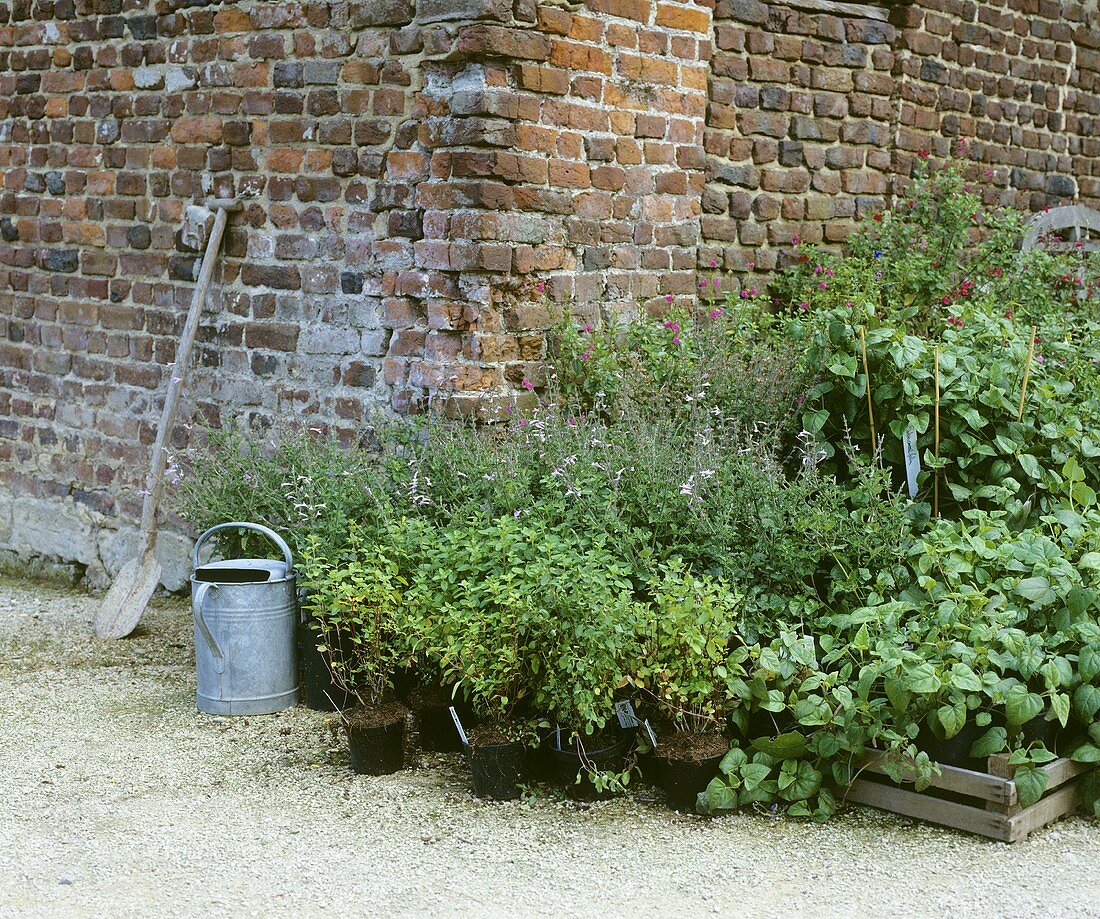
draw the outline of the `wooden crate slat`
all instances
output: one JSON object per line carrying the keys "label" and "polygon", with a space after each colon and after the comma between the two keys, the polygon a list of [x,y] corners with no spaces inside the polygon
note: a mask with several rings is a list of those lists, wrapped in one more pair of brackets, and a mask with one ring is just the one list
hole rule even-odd
{"label": "wooden crate slat", "polygon": [[933,797],[895,786],[864,780],[856,780],[847,790],[847,801],[876,807],[911,817],[940,824],[1007,842],[1009,831],[1006,818],[995,812]]}
{"label": "wooden crate slat", "polygon": [[1072,779],[1089,771],[1094,768],[1092,764],[1078,763],[1063,757],[1041,767],[1048,774],[1048,783],[1046,787],[1047,792],[1064,784]]}
{"label": "wooden crate slat", "polygon": [[1048,785],[1040,801],[1026,808],[1020,808],[1016,785],[1012,777],[1017,767],[1009,764],[1009,754],[996,754],[987,760],[988,774],[942,765],[941,775],[933,777],[932,786],[937,790],[964,797],[966,801],[943,798],[930,790],[919,792],[912,789],[912,773],[903,776],[911,785],[903,787],[891,781],[882,766],[881,757],[873,757],[864,765],[868,772],[883,776],[890,781],[884,782],[871,778],[855,780],[846,793],[847,800],[1010,843],[1026,838],[1029,833],[1075,811],[1079,803],[1080,777],[1094,767],[1090,764],[1076,763],[1066,758],[1057,759],[1041,767],[1048,777]]}
{"label": "wooden crate slat", "polygon": [[1037,803],[1006,819],[1007,842],[1014,842],[1024,839],[1029,833],[1042,827],[1064,815],[1074,812],[1077,808],[1080,790],[1080,783],[1075,783],[1064,786],[1043,798]]}
{"label": "wooden crate slat", "polygon": [[[947,791],[951,791],[1007,806],[1015,805],[1017,798],[1017,792],[1015,784],[1011,779],[951,766],[940,765],[940,775],[932,775],[930,784],[934,787]],[[888,775],[882,765],[880,756],[867,761],[866,768],[870,771],[879,774]],[[912,771],[906,771],[903,775],[903,782],[913,784],[914,778]]]}

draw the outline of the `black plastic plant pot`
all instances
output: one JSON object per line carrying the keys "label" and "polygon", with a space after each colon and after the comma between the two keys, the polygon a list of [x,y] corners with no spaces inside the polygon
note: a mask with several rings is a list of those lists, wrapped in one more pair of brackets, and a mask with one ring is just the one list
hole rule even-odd
{"label": "black plastic plant pot", "polygon": [[317,636],[304,622],[299,628],[299,636],[301,671],[300,698],[308,708],[319,711],[335,711],[344,709],[350,704],[352,697],[332,680],[332,676],[324,656],[317,648]]}
{"label": "black plastic plant pot", "polygon": [[351,766],[354,773],[369,775],[384,775],[396,772],[405,767],[406,718],[408,710],[400,703],[389,703],[378,708],[355,709],[346,716],[345,726],[348,737]]}
{"label": "black plastic plant pot", "polygon": [[985,758],[970,757],[971,746],[987,732],[988,727],[980,727],[972,722],[967,722],[959,732],[949,739],[940,738],[926,727],[918,738],[918,743],[935,763],[985,772],[987,767],[987,762]]}
{"label": "black plastic plant pot", "polygon": [[501,744],[481,745],[471,745],[469,750],[471,775],[474,793],[477,797],[495,800],[511,800],[520,797],[519,784],[526,758],[526,751],[522,744],[515,742]]}
{"label": "black plastic plant pot", "polygon": [[[616,735],[603,734],[593,738],[581,739],[579,750],[576,742],[569,744],[570,732],[564,730],[551,733],[543,744],[550,761],[549,768],[551,780],[563,785],[570,796],[583,799],[602,799],[611,797],[611,793],[598,793],[589,780],[587,773],[591,771],[605,771],[620,772],[625,768],[626,760],[633,738],[633,732],[622,732]],[[583,771],[581,781],[577,783],[577,775]]]}
{"label": "black plastic plant pot", "polygon": [[1061,725],[1057,720],[1046,720],[1042,714],[1021,725],[1020,731],[1021,737],[1026,746],[1038,742],[1042,744],[1044,748],[1052,753],[1056,753],[1060,734],[1062,730]]}
{"label": "black plastic plant pot", "polygon": [[723,753],[698,761],[693,761],[675,758],[655,758],[659,765],[658,772],[660,783],[665,792],[669,806],[675,810],[694,811],[699,793],[705,790],[711,781],[719,772],[719,766],[725,754]]}
{"label": "black plastic plant pot", "polygon": [[408,697],[408,703],[414,714],[420,747],[423,751],[450,753],[463,751],[463,746],[449,709],[453,705],[467,730],[476,722],[461,694],[453,698],[451,689],[435,686],[421,686],[413,690]]}

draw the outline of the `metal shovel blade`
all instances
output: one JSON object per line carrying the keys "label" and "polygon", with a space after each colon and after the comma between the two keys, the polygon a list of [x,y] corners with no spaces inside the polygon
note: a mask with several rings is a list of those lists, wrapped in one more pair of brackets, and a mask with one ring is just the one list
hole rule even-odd
{"label": "metal shovel blade", "polygon": [[96,615],[94,626],[97,637],[104,639],[118,639],[129,635],[137,625],[160,580],[163,569],[153,553],[148,553],[126,563],[119,573]]}

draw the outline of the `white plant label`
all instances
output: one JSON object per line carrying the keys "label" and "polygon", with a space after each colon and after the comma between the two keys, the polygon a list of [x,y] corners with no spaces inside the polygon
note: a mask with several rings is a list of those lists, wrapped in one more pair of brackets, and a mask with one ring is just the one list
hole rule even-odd
{"label": "white plant label", "polygon": [[910,426],[903,434],[902,440],[909,494],[911,499],[915,499],[918,491],[917,479],[921,468],[919,450],[917,444],[917,432],[915,426]]}
{"label": "white plant label", "polygon": [[465,732],[459,716],[453,706],[449,706],[449,711],[454,722],[463,745],[468,747],[469,745],[467,736]]}

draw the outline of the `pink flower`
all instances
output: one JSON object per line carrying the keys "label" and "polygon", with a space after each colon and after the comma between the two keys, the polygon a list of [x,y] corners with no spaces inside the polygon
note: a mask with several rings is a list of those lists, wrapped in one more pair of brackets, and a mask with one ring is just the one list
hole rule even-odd
{"label": "pink flower", "polygon": [[506,404],[504,408],[504,412],[509,415],[512,414],[512,407],[510,404]]}
{"label": "pink flower", "polygon": [[675,332],[680,331],[680,326],[677,322],[671,321],[667,321],[663,324],[665,329]]}
{"label": "pink flower", "polygon": [[808,302],[804,301],[800,304],[799,310],[805,312],[809,310],[809,306]]}
{"label": "pink flower", "polygon": [[672,339],[672,343],[677,346],[681,344],[681,340],[679,336],[675,335]]}
{"label": "pink flower", "polygon": [[755,269],[756,265],[755,261],[751,261],[747,263],[747,269],[751,270]]}
{"label": "pink flower", "polygon": [[709,267],[713,269],[717,267],[717,262],[714,258],[709,261]]}
{"label": "pink flower", "polygon": [[720,308],[716,308],[711,310],[708,314],[709,318],[714,319],[719,318],[724,315],[724,310]]}
{"label": "pink flower", "polygon": [[1036,355],[1036,361],[1040,363],[1043,363],[1045,359],[1043,355],[1039,354],[1040,355]]}
{"label": "pink flower", "polygon": [[537,285],[537,290],[540,292],[545,292],[546,286],[544,282],[539,282]]}
{"label": "pink flower", "polygon": [[754,287],[750,287],[749,290],[750,296],[754,297],[757,296],[758,290]]}
{"label": "pink flower", "polygon": [[580,360],[585,361],[589,360],[592,354],[588,351],[584,351],[579,357]]}
{"label": "pink flower", "polygon": [[823,281],[818,284],[818,288],[821,290],[825,290],[828,288],[828,284]]}
{"label": "pink flower", "polygon": [[520,427],[524,427],[528,425],[528,423],[527,419],[521,418],[520,417],[519,421]]}
{"label": "pink flower", "polygon": [[706,279],[700,279],[699,284],[699,288],[703,288],[707,287],[707,283]]}
{"label": "pink flower", "polygon": [[716,277],[714,278],[713,278],[711,283],[713,287],[718,287],[720,283],[720,279]]}
{"label": "pink flower", "polygon": [[583,332],[587,334],[591,334],[593,330],[592,326],[590,324],[586,323],[583,328]]}
{"label": "pink flower", "polygon": [[523,388],[529,391],[533,391],[535,388],[535,384],[527,378],[523,378],[521,385]]}
{"label": "pink flower", "polygon": [[674,298],[672,294],[666,294],[665,297],[666,302],[671,303],[673,302]]}

